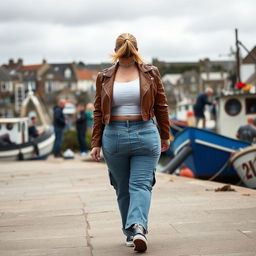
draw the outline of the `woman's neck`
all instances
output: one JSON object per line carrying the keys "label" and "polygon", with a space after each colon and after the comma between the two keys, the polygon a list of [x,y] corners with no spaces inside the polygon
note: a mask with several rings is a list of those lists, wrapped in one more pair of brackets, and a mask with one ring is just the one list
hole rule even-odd
{"label": "woman's neck", "polygon": [[135,62],[133,57],[130,57],[126,58],[120,58],[119,61],[119,65],[122,67],[130,67],[136,64],[135,63]]}

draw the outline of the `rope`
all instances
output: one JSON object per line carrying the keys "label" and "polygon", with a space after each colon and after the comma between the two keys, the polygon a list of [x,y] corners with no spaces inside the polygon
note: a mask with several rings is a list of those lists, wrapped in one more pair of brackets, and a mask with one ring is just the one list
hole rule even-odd
{"label": "rope", "polygon": [[184,129],[174,124],[171,124],[171,128],[172,127],[177,130],[180,131]]}
{"label": "rope", "polygon": [[208,180],[211,181],[213,180],[222,173],[229,164],[229,159],[228,159],[219,171],[213,176]]}

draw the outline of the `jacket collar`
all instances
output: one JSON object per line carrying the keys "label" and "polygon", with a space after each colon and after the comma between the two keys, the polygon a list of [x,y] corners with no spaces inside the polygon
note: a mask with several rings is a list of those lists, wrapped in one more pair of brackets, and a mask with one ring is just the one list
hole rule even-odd
{"label": "jacket collar", "polygon": [[[111,77],[116,71],[119,65],[119,62],[116,63],[110,67],[106,69],[103,71],[103,75],[107,77]],[[140,70],[141,71],[145,73],[151,70],[152,70],[152,66],[148,65],[149,64],[145,64],[141,63],[143,64],[137,64],[137,65]]]}
{"label": "jacket collar", "polygon": [[[147,72],[148,72],[154,68],[150,65],[146,64],[137,64],[138,67],[140,72],[139,73],[140,78],[141,94],[141,98],[142,98],[150,87],[150,82],[151,84],[152,80],[150,80],[150,76],[148,76]],[[110,98],[112,97],[113,85],[115,77],[115,74],[119,64],[118,63],[118,62],[112,66],[111,67],[104,70],[103,71],[103,76],[110,78],[108,79],[103,83],[103,87],[106,93],[109,97]]]}

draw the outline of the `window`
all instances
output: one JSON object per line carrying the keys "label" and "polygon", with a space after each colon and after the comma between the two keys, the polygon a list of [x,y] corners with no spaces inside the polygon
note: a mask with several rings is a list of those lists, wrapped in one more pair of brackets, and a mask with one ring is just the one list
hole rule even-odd
{"label": "window", "polygon": [[47,79],[53,79],[54,77],[55,76],[51,73],[47,74],[46,78],[47,76]]}
{"label": "window", "polygon": [[234,116],[238,115],[241,111],[242,107],[241,103],[238,99],[232,98],[234,99],[230,99],[226,101],[225,106],[226,107],[224,107],[227,114],[231,116]]}
{"label": "window", "polygon": [[10,123],[6,124],[7,131],[8,129],[9,131],[13,129],[13,124],[11,123]]}
{"label": "window", "polygon": [[52,81],[46,81],[45,84],[45,90],[47,93],[51,93],[52,91]]}
{"label": "window", "polygon": [[65,78],[71,78],[71,70],[68,68],[66,68],[64,74]]}
{"label": "window", "polygon": [[246,98],[245,101],[246,110],[246,114],[256,114],[256,98]]}

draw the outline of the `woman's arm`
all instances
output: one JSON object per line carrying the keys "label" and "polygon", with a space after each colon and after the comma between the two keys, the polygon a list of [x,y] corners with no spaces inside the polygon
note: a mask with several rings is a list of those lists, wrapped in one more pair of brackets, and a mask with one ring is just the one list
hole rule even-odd
{"label": "woman's arm", "polygon": [[162,140],[169,140],[170,134],[170,128],[168,111],[168,107],[167,100],[164,88],[159,71],[157,67],[155,67],[154,71],[153,69],[154,74],[154,78],[157,86],[157,93],[155,97],[154,110],[154,111],[158,125],[160,129],[160,136]]}
{"label": "woman's arm", "polygon": [[96,83],[96,93],[94,103],[94,108],[95,108],[93,112],[94,114],[94,121],[92,135],[91,146],[92,148],[97,147],[101,147],[102,133],[103,133],[104,125],[102,122],[101,100],[102,77],[103,78],[101,71],[97,76]]}

